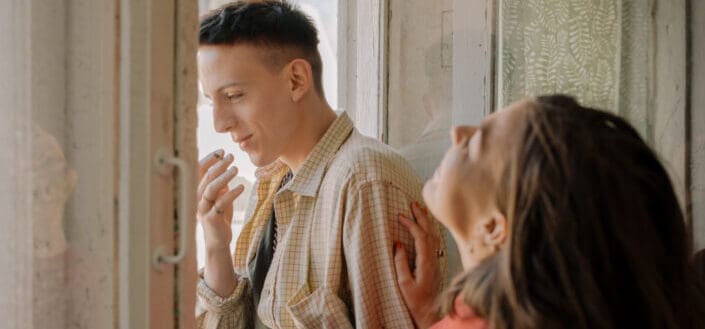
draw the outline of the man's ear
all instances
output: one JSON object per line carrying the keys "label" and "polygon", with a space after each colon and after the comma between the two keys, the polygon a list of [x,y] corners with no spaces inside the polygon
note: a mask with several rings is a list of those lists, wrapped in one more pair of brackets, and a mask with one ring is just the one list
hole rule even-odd
{"label": "man's ear", "polygon": [[487,246],[499,248],[503,244],[507,237],[508,227],[508,222],[505,216],[501,213],[497,212],[487,219],[482,223],[483,239],[483,243],[487,245]]}
{"label": "man's ear", "polygon": [[288,64],[289,91],[293,102],[297,102],[301,100],[311,88],[313,84],[313,79],[311,66],[306,60],[300,59],[295,59]]}

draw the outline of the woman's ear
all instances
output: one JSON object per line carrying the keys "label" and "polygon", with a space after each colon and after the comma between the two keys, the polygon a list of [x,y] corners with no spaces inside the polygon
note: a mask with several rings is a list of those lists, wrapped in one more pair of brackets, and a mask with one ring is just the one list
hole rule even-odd
{"label": "woman's ear", "polygon": [[487,219],[482,223],[483,237],[483,243],[489,247],[491,247],[494,249],[498,249],[503,244],[507,237],[508,226],[508,222],[505,216],[497,211],[494,215]]}
{"label": "woman's ear", "polygon": [[313,83],[312,69],[309,63],[302,59],[296,59],[289,63],[288,73],[289,85],[289,91],[293,102],[297,102],[303,98],[306,93],[310,90]]}

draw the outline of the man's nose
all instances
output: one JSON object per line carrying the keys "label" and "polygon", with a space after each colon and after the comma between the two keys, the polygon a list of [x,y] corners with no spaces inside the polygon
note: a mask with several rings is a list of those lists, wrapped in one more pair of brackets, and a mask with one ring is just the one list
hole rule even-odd
{"label": "man's nose", "polygon": [[234,127],[236,125],[237,121],[233,113],[229,110],[218,104],[213,104],[213,114],[214,128],[216,132],[221,133],[225,133],[231,131]]}
{"label": "man's nose", "polygon": [[466,141],[470,139],[475,133],[479,129],[475,126],[459,125],[461,126],[455,126],[451,128],[451,138],[454,145],[457,145]]}

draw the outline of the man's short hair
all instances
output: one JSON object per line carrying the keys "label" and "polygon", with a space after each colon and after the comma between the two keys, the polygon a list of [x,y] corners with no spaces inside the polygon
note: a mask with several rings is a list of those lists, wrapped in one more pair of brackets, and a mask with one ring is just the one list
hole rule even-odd
{"label": "man's short hair", "polygon": [[268,64],[277,71],[294,59],[301,58],[307,61],[312,69],[315,88],[323,97],[322,78],[322,62],[317,47],[319,41],[316,28],[310,17],[286,1],[280,0],[265,0],[255,1],[249,0],[230,3],[212,11],[201,18],[200,25],[199,41],[200,45],[232,45],[246,43],[262,48],[266,53],[265,57]]}

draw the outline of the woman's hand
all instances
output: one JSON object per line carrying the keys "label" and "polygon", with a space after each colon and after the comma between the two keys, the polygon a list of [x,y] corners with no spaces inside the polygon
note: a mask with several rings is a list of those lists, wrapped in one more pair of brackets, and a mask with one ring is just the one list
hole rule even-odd
{"label": "woman's hand", "polygon": [[399,213],[399,218],[401,222],[410,232],[414,239],[416,255],[413,273],[408,264],[406,252],[401,244],[395,243],[395,263],[398,283],[404,300],[417,327],[426,329],[436,322],[440,320],[435,308],[435,302],[438,292],[439,284],[441,280],[440,266],[438,258],[442,256],[438,254],[440,250],[444,250],[440,244],[439,233],[433,221],[429,218],[427,210],[421,208],[415,201],[411,207],[412,213],[416,220],[416,223]]}
{"label": "woman's hand", "polygon": [[235,166],[229,167],[235,159],[231,153],[223,157],[223,150],[218,150],[201,159],[199,171],[199,184],[197,192],[198,205],[197,210],[197,219],[203,225],[206,247],[206,251],[228,249],[232,238],[231,222],[233,215],[233,201],[243,192],[244,188],[241,184],[231,190],[228,187],[228,183],[237,176],[238,170]]}

